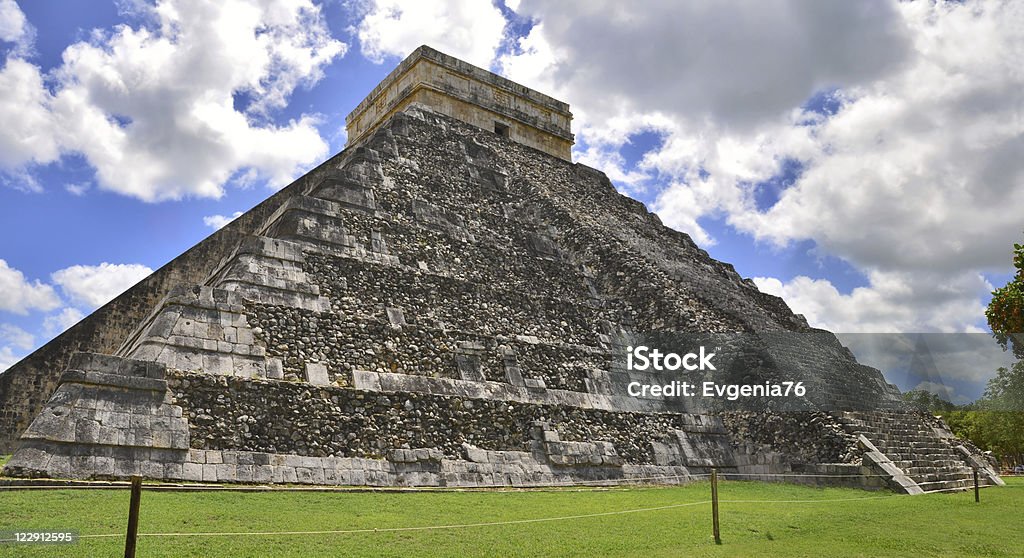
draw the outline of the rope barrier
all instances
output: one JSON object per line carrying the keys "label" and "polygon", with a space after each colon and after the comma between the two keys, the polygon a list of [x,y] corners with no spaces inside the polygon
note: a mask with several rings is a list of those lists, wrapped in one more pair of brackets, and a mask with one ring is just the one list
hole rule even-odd
{"label": "rope barrier", "polygon": [[[223,532],[190,532],[138,533],[139,537],[200,537],[336,535],[444,530],[515,525],[552,522],[621,515],[650,512],[710,504],[711,500],[698,501],[644,508],[559,516],[486,522],[402,527],[383,527],[339,530]],[[873,496],[837,498],[803,499],[749,499],[719,500],[723,503],[742,504],[806,504],[833,503],[888,499],[903,500],[892,494]],[[121,488],[123,484],[93,486],[37,486],[32,488],[66,489],[71,488]],[[124,533],[111,533],[107,534],[84,534],[77,537],[83,539],[124,538]],[[928,491],[924,494],[933,494],[947,492],[964,492],[969,490],[964,488],[949,488]],[[309,490],[313,487],[291,487],[289,488],[269,488],[270,491]],[[146,490],[176,488],[172,486],[148,485]],[[795,474],[789,473],[784,476],[832,476],[834,475]],[[201,489],[230,490],[230,487],[208,486]],[[663,478],[683,478],[683,476],[664,476],[644,477],[644,479]],[[690,475],[685,478],[704,477],[709,474]],[[742,475],[737,474],[733,476],[773,476],[771,475]],[[980,488],[989,488],[996,485],[985,485]],[[14,542],[11,540],[0,540],[0,542]],[[1024,485],[1011,487],[1019,488]]]}
{"label": "rope barrier", "polygon": [[[710,504],[710,500],[698,501],[654,507],[549,517],[459,524],[401,527],[368,528],[340,530],[288,531],[266,532],[180,532],[158,533],[138,533],[139,537],[213,536],[288,536],[311,535],[354,534],[442,530],[513,525],[551,522],[649,512]],[[903,500],[894,495],[842,498],[800,499],[769,500],[765,499],[751,499],[719,500],[723,503],[745,503],[772,504],[776,503],[797,504],[835,503],[849,501],[860,501],[886,499]],[[101,538],[124,537],[120,532],[112,534],[93,534],[79,535],[79,538]],[[926,494],[941,492],[937,490]]]}
{"label": "rope barrier", "polygon": [[[610,479],[599,479],[584,481],[556,481],[540,483],[499,484],[495,483],[458,487],[434,486],[409,487],[371,486],[307,486],[168,484],[145,484],[146,490],[185,491],[274,492],[427,492],[468,491],[479,489],[506,489],[510,490],[527,489],[573,488],[603,488],[639,485],[646,481],[675,480],[679,485],[689,481],[709,479],[711,473],[692,473],[672,475],[657,475]],[[891,478],[891,475],[869,474],[850,475],[807,473],[752,473],[720,472],[720,478],[724,480],[737,480],[741,478],[834,478],[854,480],[873,478]],[[39,485],[2,485],[0,490],[69,490],[92,489],[118,489],[131,487],[129,482],[111,481],[97,484]]]}
{"label": "rope barrier", "polygon": [[891,495],[863,497],[847,498],[825,499],[803,499],[781,500],[720,500],[720,502],[727,503],[832,503],[846,501],[872,500],[897,498],[896,494],[889,494]]}
{"label": "rope barrier", "polygon": [[[161,533],[139,533],[138,537],[209,536],[256,536],[279,535],[287,536],[304,535],[378,533],[385,532],[401,532],[457,529],[525,524],[561,521],[657,511],[708,504],[710,500],[692,502],[645,508],[563,516],[474,523],[424,526],[372,528],[341,530],[296,531],[264,532],[183,532]],[[123,534],[110,534],[79,535],[79,538],[98,538],[123,537]]]}
{"label": "rope barrier", "polygon": [[130,483],[119,483],[117,484],[83,485],[78,484],[70,485],[8,485],[0,486],[0,491],[9,490],[43,490],[47,489],[66,490],[97,489],[121,489],[130,487]]}
{"label": "rope barrier", "polygon": [[852,475],[832,474],[800,473],[744,473],[722,472],[720,475],[727,478],[736,477],[800,477],[823,478],[847,478],[851,479],[870,478],[890,478],[892,475],[868,474],[856,474]]}
{"label": "rope barrier", "polygon": [[[202,491],[267,492],[275,491],[290,492],[342,492],[365,491],[421,492],[460,491],[497,488],[514,489],[526,488],[607,487],[636,485],[644,481],[667,480],[686,481],[707,478],[709,474],[700,473],[696,474],[661,475],[581,481],[555,481],[547,483],[493,484],[483,484],[461,487],[427,486],[423,487],[325,486],[288,486],[266,485],[251,486],[239,485],[165,484],[145,484],[146,490],[189,491]],[[113,482],[93,485],[89,484],[55,485],[12,485],[0,486],[0,490],[91,489],[117,489],[131,487],[129,482]]]}

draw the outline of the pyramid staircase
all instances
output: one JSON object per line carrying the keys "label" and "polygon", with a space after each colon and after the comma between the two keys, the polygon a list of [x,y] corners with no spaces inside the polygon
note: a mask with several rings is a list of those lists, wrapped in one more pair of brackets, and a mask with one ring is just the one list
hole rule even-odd
{"label": "pyramid staircase", "polygon": [[905,411],[842,412],[838,417],[847,431],[858,436],[865,451],[864,464],[893,477],[893,486],[909,493],[959,491],[973,488],[974,468],[979,469],[979,484],[985,486],[1003,483],[988,464],[968,450],[944,427],[931,425],[921,414]]}

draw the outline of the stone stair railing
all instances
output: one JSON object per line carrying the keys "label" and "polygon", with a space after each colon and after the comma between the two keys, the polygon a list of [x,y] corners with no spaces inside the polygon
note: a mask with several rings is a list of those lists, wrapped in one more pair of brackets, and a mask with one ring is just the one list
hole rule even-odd
{"label": "stone stair railing", "polygon": [[967,490],[973,486],[974,468],[979,470],[981,485],[1002,484],[1001,480],[982,459],[977,458],[960,445],[951,444],[952,435],[944,436],[920,416],[911,412],[879,411],[875,412],[845,412],[840,415],[840,421],[849,432],[858,436],[859,444],[864,451],[864,464],[890,477],[890,486],[897,490],[911,494],[939,491]]}

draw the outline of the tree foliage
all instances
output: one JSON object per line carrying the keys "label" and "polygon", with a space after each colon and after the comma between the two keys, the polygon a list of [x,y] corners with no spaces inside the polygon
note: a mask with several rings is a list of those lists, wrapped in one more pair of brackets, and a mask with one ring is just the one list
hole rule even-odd
{"label": "tree foliage", "polygon": [[1013,264],[1017,271],[1013,279],[1001,288],[995,290],[992,294],[992,299],[986,311],[986,318],[995,338],[1005,350],[1009,345],[1014,352],[1016,357],[1024,359],[1024,244],[1014,244],[1014,253]]}
{"label": "tree foliage", "polygon": [[954,404],[941,398],[936,394],[923,390],[912,390],[903,394],[903,399],[916,407],[922,411],[940,414],[948,412],[959,408]]}
{"label": "tree foliage", "polygon": [[1013,263],[1016,270],[1015,277],[1004,286],[995,290],[986,312],[986,318],[996,340],[1004,349],[1011,348],[1019,361],[1010,368],[1000,368],[996,376],[989,381],[985,392],[981,399],[969,405],[944,413],[944,419],[956,435],[972,440],[974,444],[1001,457],[1006,464],[1024,464],[1024,244],[1014,244]]}
{"label": "tree foliage", "polygon": [[951,430],[959,436],[970,440],[981,449],[991,451],[1007,464],[1017,464],[1024,463],[1024,361],[1018,361],[1012,368],[999,368],[996,376],[989,381],[983,397],[975,402],[955,410],[947,411],[942,413]]}

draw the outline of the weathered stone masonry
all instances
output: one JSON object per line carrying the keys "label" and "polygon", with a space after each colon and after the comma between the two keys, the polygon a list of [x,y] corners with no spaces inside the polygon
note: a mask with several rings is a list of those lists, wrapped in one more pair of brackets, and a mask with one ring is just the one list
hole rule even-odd
{"label": "weathered stone masonry", "polygon": [[[217,233],[0,377],[3,433],[22,440],[4,472],[11,475],[119,479],[134,474],[173,480],[390,485],[513,485],[617,479],[656,479],[678,483],[713,466],[728,473],[838,472],[862,486],[861,472],[882,471],[893,486],[909,492],[960,483],[971,452],[957,462],[955,442],[911,415],[885,415],[910,435],[890,441],[872,418],[820,412],[864,403],[896,403],[896,393],[875,370],[859,365],[831,334],[811,329],[778,298],[761,293],[730,266],[714,261],[685,235],[666,228],[639,203],[618,194],[605,175],[413,104],[377,125],[365,138]],[[751,333],[730,356],[736,378],[757,381],[777,372],[765,363],[786,363],[786,371],[814,388],[804,415],[719,413],[678,399],[628,397],[621,388],[631,376],[615,360],[626,344],[650,332]],[[928,448],[931,454],[909,455],[906,446]]]}
{"label": "weathered stone masonry", "polygon": [[663,442],[672,429],[682,430],[703,419],[697,415],[631,413],[442,396],[418,393],[391,394],[336,387],[316,387],[294,382],[254,382],[232,377],[186,374],[169,380],[175,403],[181,406],[190,423],[193,449],[237,450],[322,456],[384,458],[391,448],[425,448],[439,451],[447,459],[462,459],[464,443],[489,451],[531,451],[531,429],[537,423],[547,423],[563,442],[610,441],[623,462],[640,465],[655,463],[651,442]]}

